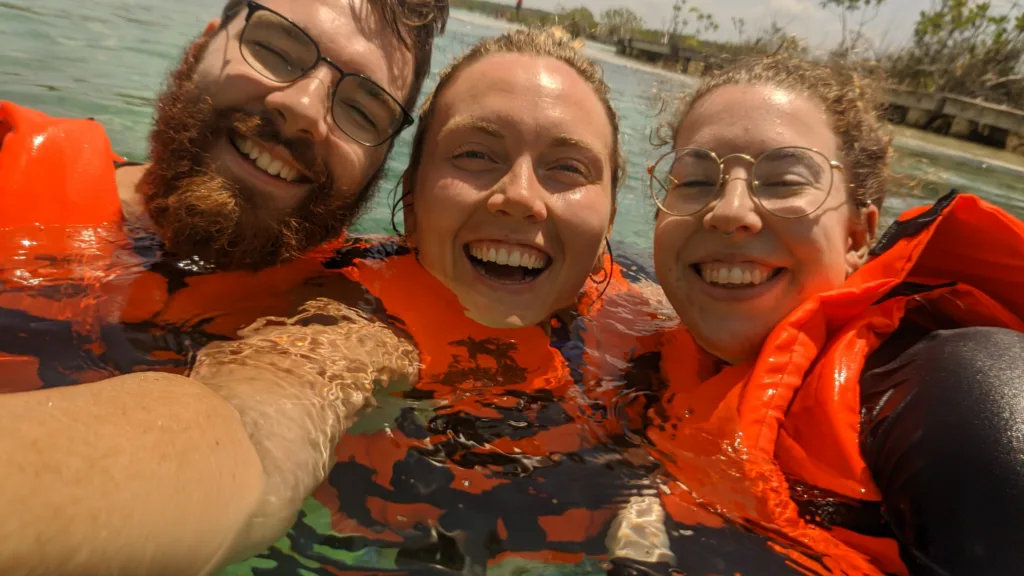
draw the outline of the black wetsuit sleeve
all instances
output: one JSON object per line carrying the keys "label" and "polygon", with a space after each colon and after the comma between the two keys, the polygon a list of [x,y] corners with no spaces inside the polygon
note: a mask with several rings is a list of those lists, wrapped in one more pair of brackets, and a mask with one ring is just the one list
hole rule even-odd
{"label": "black wetsuit sleeve", "polygon": [[900,541],[901,555],[912,574],[952,574],[956,575],[1015,574],[1024,572],[1024,334],[999,328],[966,328],[931,332],[913,323],[902,326],[869,358],[861,380],[862,412],[861,450],[882,496],[884,513]]}

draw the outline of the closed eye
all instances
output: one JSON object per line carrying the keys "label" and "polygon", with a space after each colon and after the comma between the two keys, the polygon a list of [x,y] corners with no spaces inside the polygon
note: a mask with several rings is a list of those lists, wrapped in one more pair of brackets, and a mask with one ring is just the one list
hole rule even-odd
{"label": "closed eye", "polygon": [[468,150],[459,152],[454,155],[453,158],[458,159],[483,160],[488,160],[492,159],[485,153],[477,150]]}
{"label": "closed eye", "polygon": [[583,176],[588,176],[587,170],[583,167],[576,163],[568,162],[555,165],[554,168],[563,171]]}
{"label": "closed eye", "polygon": [[812,184],[805,179],[797,177],[786,177],[784,178],[778,178],[770,180],[766,182],[761,182],[761,186],[782,187],[807,186]]}
{"label": "closed eye", "polygon": [[268,54],[276,57],[282,61],[289,62],[291,59],[287,57],[280,51],[275,47],[269,44],[264,42],[257,41],[252,44]]}
{"label": "closed eye", "polygon": [[365,127],[376,131],[378,128],[377,124],[370,114],[366,112],[363,108],[355,104],[346,103],[344,104],[351,113],[353,118],[354,118]]}
{"label": "closed eye", "polygon": [[692,179],[688,179],[678,183],[677,185],[681,187],[711,187],[716,185],[716,183],[708,179],[698,179],[694,178]]}

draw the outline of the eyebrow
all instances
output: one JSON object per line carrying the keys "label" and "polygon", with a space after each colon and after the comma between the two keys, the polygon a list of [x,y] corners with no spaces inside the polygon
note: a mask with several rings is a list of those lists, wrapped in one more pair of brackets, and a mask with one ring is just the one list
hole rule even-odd
{"label": "eyebrow", "polygon": [[396,101],[403,106],[401,98],[383,85],[369,72],[367,63],[361,58],[354,58],[348,53],[346,58],[336,59],[330,56],[324,49],[324,41],[315,39],[306,29],[296,23],[292,22],[292,29],[290,33],[300,32],[306,36],[305,40],[313,42],[320,56],[336,66],[347,75],[359,76],[368,81],[369,90],[363,90],[364,93],[389,105],[392,101]]}
{"label": "eyebrow", "polygon": [[394,108],[393,104],[397,101],[382,87],[368,77],[360,75],[364,82],[359,82],[358,86],[361,92],[378,103],[389,108]]}
{"label": "eyebrow", "polygon": [[550,145],[555,148],[572,147],[580,148],[591,154],[597,158],[601,158],[602,156],[592,145],[584,140],[565,134],[554,137]]}
{"label": "eyebrow", "polygon": [[294,41],[299,41],[307,44],[311,43],[319,47],[315,40],[309,34],[305,29],[288,19],[275,13],[278,17],[284,20],[276,19],[271,23],[263,23],[264,26],[271,27],[278,31],[283,33]]}
{"label": "eyebrow", "polygon": [[375,97],[382,98],[384,90],[372,80],[366,79],[370,81],[367,83],[363,83],[364,90],[370,95]]}
{"label": "eyebrow", "polygon": [[[464,130],[476,131],[499,140],[505,140],[505,133],[498,124],[483,119],[468,119],[451,124],[442,130],[438,137],[440,139],[451,133]],[[579,148],[596,158],[601,159],[602,155],[587,141],[565,134],[556,135],[547,145],[552,148]]]}
{"label": "eyebrow", "polygon": [[296,25],[286,26],[282,23],[278,23],[279,28],[283,28],[285,33],[294,40],[306,43],[311,43],[315,45],[317,50],[319,51],[319,47],[309,34],[303,29]]}
{"label": "eyebrow", "polygon": [[439,135],[439,139],[453,132],[466,130],[471,131],[481,132],[491,137],[501,140],[505,138],[503,132],[499,126],[495,123],[479,119],[469,119],[460,121],[445,127]]}
{"label": "eyebrow", "polygon": [[810,165],[813,169],[816,177],[824,173],[824,168],[810,156],[803,151],[787,149],[775,149],[769,151],[780,156],[782,160],[792,160],[802,158],[810,158]]}

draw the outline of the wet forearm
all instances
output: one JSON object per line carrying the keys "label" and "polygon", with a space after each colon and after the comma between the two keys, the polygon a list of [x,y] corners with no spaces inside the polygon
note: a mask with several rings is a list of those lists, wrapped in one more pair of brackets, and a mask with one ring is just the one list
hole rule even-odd
{"label": "wet forearm", "polygon": [[180,376],[153,373],[128,375],[89,385],[0,396],[0,511],[0,575],[146,574],[175,576],[207,573],[232,547],[232,541],[257,507],[264,489],[264,474],[259,458],[234,408],[205,387]]}
{"label": "wet forearm", "polygon": [[231,554],[231,560],[238,561],[260,552],[284,535],[291,526],[303,502],[326,477],[332,462],[333,448],[346,427],[346,415],[362,408],[362,402],[348,406],[321,402],[319,390],[287,385],[275,379],[275,375],[260,367],[233,367],[231,371],[206,370],[199,377],[201,381],[230,402],[241,416],[242,423],[263,465],[265,489],[259,506],[253,511]]}
{"label": "wet forearm", "polygon": [[263,501],[252,517],[233,555],[237,560],[260,551],[287,532],[303,502],[327,476],[334,459],[334,446],[362,408],[371,403],[376,384],[400,378],[414,379],[417,365],[415,348],[380,323],[363,318],[352,309],[337,302],[322,299],[308,303],[301,314],[290,319],[268,319],[244,330],[242,340],[216,343],[202,350],[191,376],[227,399],[237,410],[265,469],[266,485]]}
{"label": "wet forearm", "polygon": [[[83,386],[0,396],[0,458],[5,468],[0,481],[0,574],[110,574],[181,575],[198,574],[260,552],[287,532],[303,502],[327,476],[335,444],[356,414],[371,400],[376,382],[415,377],[416,350],[381,324],[361,318],[339,304],[330,303],[278,324],[264,323],[245,331],[241,340],[214,344],[202,350],[191,378],[157,373],[135,374]],[[292,324],[326,313],[339,321],[329,325]]]}

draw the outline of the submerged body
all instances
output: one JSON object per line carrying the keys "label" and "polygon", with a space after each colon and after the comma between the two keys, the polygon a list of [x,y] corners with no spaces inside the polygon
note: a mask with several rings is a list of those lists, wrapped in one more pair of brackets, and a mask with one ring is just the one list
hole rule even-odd
{"label": "submerged body", "polygon": [[[623,569],[627,557],[659,532],[666,541],[656,550],[679,558],[675,565],[697,574],[724,570],[768,574],[797,574],[779,550],[788,546],[706,512],[703,523],[693,518],[670,518],[651,532],[650,518],[639,514],[647,500],[656,499],[673,480],[654,475],[660,464],[644,456],[608,417],[609,398],[640,391],[638,379],[657,375],[621,372],[622,366],[639,365],[673,321],[650,314],[638,289],[624,279],[618,267],[611,268],[615,280],[598,302],[584,295],[579,309],[552,317],[549,327],[488,328],[455,313],[461,309],[458,301],[399,244],[371,245],[343,250],[326,266],[337,269],[332,276],[312,283],[324,285],[357,280],[365,293],[358,301],[363,314],[387,321],[391,329],[415,346],[410,352],[417,369],[414,379],[394,381],[375,394],[376,400],[338,442],[329,476],[308,501],[287,537],[249,561],[229,567],[225,574],[334,573],[476,574],[505,572],[539,574],[560,573],[599,574]],[[253,341],[217,344],[204,351],[197,369],[201,378],[205,363],[223,367],[226,358],[253,355]],[[306,325],[330,324],[341,308],[327,303],[300,323]],[[321,352],[319,340],[308,343],[314,356]]]}
{"label": "submerged body", "polygon": [[[663,503],[673,515],[688,514],[695,503],[717,509],[756,530],[801,544],[792,559],[812,573],[902,574],[1003,573],[1020,564],[1019,532],[998,522],[1002,510],[1011,515],[1023,506],[1019,449],[1012,447],[1024,415],[1001,400],[1019,394],[1020,350],[1024,348],[1022,290],[1024,223],[975,197],[952,192],[931,207],[911,210],[874,243],[879,209],[883,203],[891,141],[874,107],[868,82],[846,67],[776,57],[746,61],[710,76],[685,104],[671,138],[675,148],[663,169],[652,169],[652,193],[660,209],[654,234],[657,275],[684,325],[662,347],[662,371],[669,382],[652,414],[648,433],[657,454],[676,478],[691,480]],[[737,457],[723,474],[703,464],[721,453]]]}
{"label": "submerged body", "polygon": [[0,124],[7,127],[0,152],[5,191],[38,186],[51,196],[44,200],[33,194],[2,194],[0,262],[0,370],[4,371],[0,392],[13,392],[90,382],[146,369],[183,373],[196,352],[211,341],[237,337],[238,329],[268,314],[292,314],[297,306],[291,295],[307,276],[320,268],[313,259],[257,271],[223,272],[211,275],[213,268],[199,260],[167,255],[156,233],[125,223],[115,170],[124,160],[112,152],[103,128],[93,121],[58,119],[8,103],[0,104]]}

